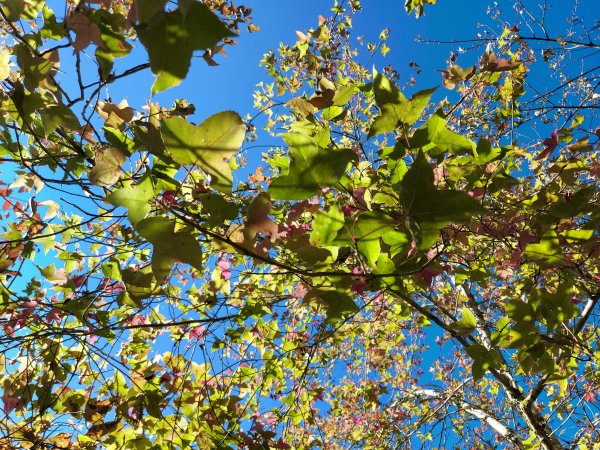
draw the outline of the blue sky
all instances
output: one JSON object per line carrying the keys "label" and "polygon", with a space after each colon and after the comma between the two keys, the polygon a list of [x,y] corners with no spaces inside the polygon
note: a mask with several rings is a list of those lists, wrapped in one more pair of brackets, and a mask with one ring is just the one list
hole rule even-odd
{"label": "blue sky", "polygon": [[[263,68],[258,66],[263,54],[283,41],[291,45],[296,39],[295,31],[315,27],[319,15],[329,16],[333,0],[280,0],[244,0],[240,1],[253,8],[254,23],[262,28],[260,32],[249,34],[243,30],[236,47],[228,47],[228,58],[217,57],[220,67],[208,67],[199,55],[194,60],[188,77],[181,86],[158,95],[155,100],[168,107],[174,98],[185,98],[195,105],[197,112],[193,120],[198,122],[210,115],[223,110],[237,110],[241,115],[254,114],[252,92],[259,81],[269,81]],[[392,30],[388,44],[392,50],[385,58],[381,57],[373,61],[379,68],[392,64],[400,73],[403,81],[407,81],[412,72],[408,63],[414,60],[422,69],[422,73],[418,78],[414,91],[440,84],[442,76],[434,70],[445,68],[449,52],[459,45],[428,45],[416,43],[415,38],[419,35],[425,38],[445,40],[474,38],[486,29],[477,23],[490,23],[491,19],[486,14],[487,5],[493,2],[466,0],[440,0],[438,5],[428,8],[425,16],[418,20],[405,14],[402,0],[363,0],[364,12],[357,15],[354,25],[355,36],[364,35],[367,41],[376,39],[382,29],[389,26]],[[125,98],[134,109],[139,110],[149,96],[153,77],[149,70],[110,86],[113,101],[117,103]],[[563,2],[549,15],[549,24],[562,29],[569,2]],[[598,15],[594,8],[599,0],[581,0],[583,13],[593,17]],[[476,64],[480,51],[460,57],[458,63],[463,66]],[[117,72],[136,63],[131,57],[117,62]],[[439,88],[434,97],[435,102],[441,99],[450,92]],[[145,62],[145,55],[141,47],[135,51],[139,62]],[[44,190],[40,199],[55,197],[55,192]],[[547,72],[531,73],[531,78],[539,81]],[[519,12],[510,11],[504,17],[518,19]],[[91,61],[88,68],[94,70]],[[266,138],[270,144],[273,139]]]}
{"label": "blue sky", "polygon": [[[264,69],[258,65],[267,50],[277,48],[280,41],[292,45],[296,39],[295,30],[303,31],[316,26],[318,15],[329,16],[332,3],[327,0],[305,0],[301,2],[287,0],[275,3],[269,0],[245,2],[253,8],[254,23],[262,28],[259,32],[250,34],[243,31],[237,41],[239,45],[227,47],[228,56],[215,58],[221,65],[209,68],[199,56],[194,59],[188,77],[181,85],[156,96],[155,100],[168,105],[173,98],[184,98],[195,104],[198,118],[205,117],[222,110],[233,109],[243,114],[252,112],[252,94],[258,81],[268,81]],[[402,1],[396,0],[364,1],[364,11],[355,18],[354,33],[374,41],[384,27],[390,27],[392,31],[389,46],[393,48],[386,58],[378,62],[383,65],[392,64],[404,74],[409,75],[408,62],[414,60],[425,67],[422,83],[438,84],[441,78],[434,68],[444,69],[449,49],[441,46],[424,48],[423,44],[415,44],[414,39],[420,33],[424,36],[449,37],[448,30],[445,26],[448,11],[441,5],[431,9],[426,16],[418,20],[405,14]],[[152,77],[149,71],[130,77],[127,84],[111,86],[113,101],[120,101],[119,94],[128,99],[130,106],[139,107],[149,95]],[[485,8],[482,1],[479,14],[470,15],[461,22],[461,29],[475,32],[476,18],[484,19]],[[118,63],[131,65],[131,58],[126,58]],[[461,1],[465,6],[471,2]]]}
{"label": "blue sky", "polygon": [[[187,99],[196,106],[196,116],[192,119],[198,122],[219,111],[235,110],[243,116],[248,113],[254,115],[252,94],[257,83],[269,80],[259,62],[269,49],[276,49],[281,41],[293,46],[296,39],[295,30],[303,31],[317,25],[318,15],[330,16],[333,1],[325,0],[282,1],[262,0],[241,2],[253,8],[253,22],[261,28],[259,32],[250,34],[243,30],[237,41],[239,45],[227,47],[228,57],[216,56],[219,66],[209,68],[198,53],[194,59],[188,77],[181,85],[157,95],[153,100],[168,107],[175,98]],[[391,52],[370,62],[380,68],[391,64],[400,74],[403,82],[413,74],[408,62],[416,62],[422,70],[414,90],[418,90],[441,84],[441,76],[435,69],[445,69],[451,50],[457,50],[459,45],[436,45],[416,42],[416,38],[446,41],[477,38],[489,31],[492,36],[502,29],[486,12],[495,1],[441,0],[437,4],[426,9],[426,15],[418,19],[405,13],[402,0],[362,0],[363,11],[355,16],[353,36],[365,36],[365,40],[374,42],[382,29],[388,27],[392,30],[387,45],[391,48]],[[110,87],[112,98],[117,103],[125,97],[133,108],[139,109],[149,97],[153,75],[147,70]],[[546,18],[546,24],[552,37],[565,34],[566,20],[570,13],[572,2],[551,2]],[[509,23],[517,23],[527,16],[528,10],[514,7],[515,1],[501,1],[502,19]],[[597,0],[581,0],[578,13],[582,17],[592,18],[596,15]],[[459,55],[457,63],[464,67],[476,64],[484,49]],[[530,80],[543,86],[548,75],[547,66],[533,71],[527,75]],[[117,59],[116,72],[133,65],[132,58]],[[145,52],[139,44],[134,52],[141,63],[146,60]],[[434,94],[433,101],[438,101],[451,92],[441,88]],[[533,13],[538,14],[537,2],[525,1],[525,5]],[[522,35],[541,35],[541,30],[523,28]],[[544,42],[535,47],[540,49],[546,47]],[[461,44],[466,51],[471,44]],[[535,55],[541,60],[539,51]]]}

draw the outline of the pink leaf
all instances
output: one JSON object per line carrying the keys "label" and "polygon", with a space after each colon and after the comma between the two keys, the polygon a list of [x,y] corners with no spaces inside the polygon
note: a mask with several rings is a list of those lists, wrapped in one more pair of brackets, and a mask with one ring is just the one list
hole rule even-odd
{"label": "pink leaf", "polygon": [[71,276],[71,280],[77,289],[83,285],[87,278],[87,276],[83,275],[76,275],[72,277]]}
{"label": "pink leaf", "polygon": [[89,16],[89,12],[85,11],[76,11],[67,18],[67,24],[69,28],[75,32],[76,36],[75,42],[73,44],[74,52],[80,52],[93,43],[102,48],[105,47],[101,37],[101,32],[99,28],[96,24],[92,23]]}
{"label": "pink leaf", "polygon": [[170,207],[178,202],[176,197],[177,191],[173,190],[166,190],[166,191],[162,193],[160,201],[166,207]]}
{"label": "pink leaf", "polygon": [[206,335],[206,328],[203,326],[197,326],[190,330],[189,335],[189,339],[193,339],[194,338],[199,339],[204,336]]}
{"label": "pink leaf", "polygon": [[49,323],[54,322],[59,323],[61,320],[61,316],[62,310],[58,308],[54,308],[47,314],[46,319],[46,323],[51,324]]}
{"label": "pink leaf", "polygon": [[293,298],[303,298],[306,294],[308,291],[305,285],[301,283],[298,283],[294,288],[294,289],[291,294]]}
{"label": "pink leaf", "polygon": [[221,275],[222,279],[226,281],[230,279],[231,275],[230,263],[229,262],[227,258],[223,255],[221,255],[218,260],[217,265],[221,270]]}
{"label": "pink leaf", "polygon": [[39,303],[38,299],[28,299],[22,303],[22,307],[24,308],[24,314],[28,315],[32,313],[38,305]]}
{"label": "pink leaf", "polygon": [[583,400],[587,402],[595,402],[596,400],[596,395],[594,391],[592,390],[588,391],[584,394]]}

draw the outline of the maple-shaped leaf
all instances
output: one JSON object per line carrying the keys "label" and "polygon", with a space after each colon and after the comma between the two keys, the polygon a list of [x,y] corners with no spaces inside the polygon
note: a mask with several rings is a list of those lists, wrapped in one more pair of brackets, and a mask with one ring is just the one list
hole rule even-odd
{"label": "maple-shaped leaf", "polygon": [[213,50],[220,41],[226,38],[235,36],[223,22],[205,4],[198,2],[186,2],[186,7],[167,12],[162,10],[162,2],[141,2],[136,2],[136,10],[139,24],[135,27],[140,40],[148,52],[151,70],[157,77],[152,87],[152,95],[179,84],[187,75],[194,50]]}
{"label": "maple-shaped leaf", "polygon": [[369,138],[375,135],[392,131],[402,125],[411,126],[417,121],[425,109],[433,93],[438,88],[433,88],[420,91],[414,94],[412,98],[408,100],[391,79],[373,69],[373,92],[375,96],[375,100],[381,111],[380,115],[376,117],[368,133]]}
{"label": "maple-shaped leaf", "polygon": [[112,147],[97,153],[96,155],[94,167],[89,171],[89,179],[93,184],[101,186],[112,186],[118,181],[123,171],[122,171],[121,167],[125,162],[125,156],[119,149]]}
{"label": "maple-shaped leaf", "polygon": [[252,183],[260,183],[264,182],[266,178],[264,177],[263,172],[262,166],[259,166],[256,170],[255,174],[253,174],[249,175],[249,181]]}
{"label": "maple-shaped leaf", "polygon": [[541,160],[546,158],[554,151],[558,144],[558,130],[553,130],[553,131],[550,137],[543,140],[542,143],[546,148],[534,159]]}
{"label": "maple-shaped leaf", "polygon": [[173,264],[177,261],[188,264],[201,271],[202,267],[202,251],[195,236],[190,231],[175,231],[175,222],[163,217],[150,217],[138,222],[135,227],[139,234],[153,245],[152,262],[152,271],[157,281],[163,281],[168,274]]}
{"label": "maple-shaped leaf", "polygon": [[471,66],[464,69],[459,66],[455,64],[449,67],[445,70],[437,70],[442,73],[443,83],[444,87],[451,90],[455,88],[456,84],[469,79],[475,74],[475,66]]}
{"label": "maple-shaped leaf", "polygon": [[175,161],[183,165],[196,165],[212,177],[212,183],[216,189],[227,192],[231,192],[232,184],[232,175],[229,160],[242,144],[244,139],[246,128],[240,116],[232,111],[224,111],[210,117],[200,124],[196,126],[180,117],[173,117],[161,120],[161,133],[165,146]]}
{"label": "maple-shaped leaf", "polygon": [[290,161],[288,173],[275,178],[269,186],[269,192],[275,200],[304,200],[316,194],[323,188],[335,185],[345,172],[349,163],[356,159],[356,154],[350,149],[337,149],[320,147],[314,137],[297,132],[290,132],[282,137],[289,146],[289,157]]}
{"label": "maple-shaped leaf", "polygon": [[424,8],[426,4],[435,4],[438,0],[405,0],[405,6],[404,4],[405,9],[408,14],[412,13],[414,11],[415,15],[417,18],[421,17],[424,13]]}
{"label": "maple-shaped leaf", "polygon": [[149,201],[154,196],[154,192],[150,177],[146,175],[137,185],[115,190],[105,198],[105,201],[115,206],[122,206],[127,208],[129,220],[133,225],[142,220],[151,209]]}
{"label": "maple-shaped leaf", "polygon": [[245,238],[249,240],[253,239],[259,233],[260,233],[273,239],[278,235],[278,227],[276,223],[268,217],[271,211],[272,203],[267,193],[260,193],[251,203],[248,209],[244,232]]}
{"label": "maple-shaped leaf", "polygon": [[522,65],[521,61],[496,58],[494,52],[490,50],[486,50],[481,60],[482,70],[493,73],[498,72],[511,71],[516,69]]}
{"label": "maple-shaped leaf", "polygon": [[86,48],[92,43],[96,44],[99,48],[104,48],[104,44],[101,38],[101,32],[99,27],[91,21],[90,17],[91,11],[87,10],[74,11],[68,18],[66,22],[69,29],[73,30],[76,36],[73,46],[75,52],[80,52]]}
{"label": "maple-shaped leaf", "polygon": [[113,103],[100,101],[99,100],[97,110],[99,114],[105,121],[105,125],[122,130],[125,128],[126,124],[132,120],[134,116],[134,111],[128,104],[126,100],[123,100],[118,106]]}

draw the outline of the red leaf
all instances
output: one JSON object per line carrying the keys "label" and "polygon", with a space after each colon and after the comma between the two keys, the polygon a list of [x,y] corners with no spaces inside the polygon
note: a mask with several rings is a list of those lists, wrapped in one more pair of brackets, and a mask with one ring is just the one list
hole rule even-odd
{"label": "red leaf", "polygon": [[554,151],[558,144],[558,130],[554,130],[549,138],[545,138],[541,143],[547,147],[534,159],[538,160],[545,159]]}

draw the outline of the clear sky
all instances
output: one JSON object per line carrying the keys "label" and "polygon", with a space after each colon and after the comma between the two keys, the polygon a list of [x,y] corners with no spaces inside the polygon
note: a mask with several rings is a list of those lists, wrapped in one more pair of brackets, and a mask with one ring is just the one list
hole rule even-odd
{"label": "clear sky", "polygon": [[[154,99],[167,107],[175,97],[186,99],[195,105],[197,113],[193,119],[198,122],[210,115],[223,110],[235,110],[243,116],[247,113],[254,114],[252,94],[258,81],[269,81],[263,68],[258,66],[263,54],[284,42],[292,46],[296,39],[295,30],[303,31],[316,26],[318,15],[330,16],[333,0],[248,0],[238,2],[252,7],[254,23],[262,28],[259,32],[250,34],[243,30],[237,41],[239,45],[227,47],[228,57],[216,56],[219,66],[209,68],[198,53],[194,59],[187,79],[179,86],[157,95]],[[418,19],[405,13],[402,0],[362,0],[363,12],[357,15],[354,22],[354,36],[364,36],[367,41],[375,41],[381,30],[388,27],[392,30],[387,45],[392,49],[387,56],[371,61],[378,67],[392,65],[406,82],[412,73],[408,62],[416,62],[422,70],[417,79],[415,91],[441,84],[441,75],[435,70],[445,68],[451,50],[456,50],[459,45],[434,45],[415,42],[418,36],[427,39],[446,41],[477,38],[488,31],[493,35],[502,29],[486,11],[497,2],[481,0],[440,0],[437,4],[426,9],[426,15]],[[149,97],[153,76],[148,70],[128,78],[128,82],[111,85],[112,100],[118,102],[125,97],[133,108],[139,109]],[[552,38],[564,33],[572,2],[552,2],[546,17],[546,24]],[[516,6],[519,2],[501,0],[502,18],[507,23],[519,23],[527,10]],[[578,13],[588,18],[597,17],[598,0],[581,0]],[[464,67],[476,64],[483,49],[460,56],[457,63]],[[539,77],[548,75],[547,67],[537,73],[534,69],[528,76],[530,80],[544,83]],[[132,65],[132,57],[116,61],[116,72]],[[525,36],[540,35],[540,28],[520,30]],[[522,4],[537,14],[537,2],[526,0]],[[450,92],[442,88],[435,93],[433,100],[440,100]],[[145,52],[139,47],[136,51],[141,63],[145,58]],[[462,44],[466,50],[472,44]],[[543,42],[536,47],[543,48]]]}
{"label": "clear sky", "polygon": [[[183,84],[156,96],[156,100],[167,106],[172,98],[184,98],[195,104],[199,119],[222,110],[233,109],[243,114],[252,112],[252,94],[258,81],[269,81],[259,63],[265,53],[271,48],[276,49],[280,41],[292,45],[296,39],[295,30],[303,31],[316,26],[319,15],[328,16],[333,2],[328,0],[284,0],[277,2],[270,0],[250,0],[243,3],[253,8],[254,23],[262,28],[259,32],[250,34],[243,30],[237,41],[239,45],[227,47],[228,56],[224,58],[220,54],[216,59],[220,65],[216,67],[208,67],[199,55],[194,60],[188,77]],[[356,16],[354,27],[355,36],[361,35],[374,41],[384,27],[389,27],[393,30],[388,44],[393,49],[379,64],[392,64],[403,74],[409,75],[408,61],[415,61],[425,69],[419,84],[439,84],[441,77],[434,69],[443,69],[450,49],[443,46],[427,46],[413,42],[419,33],[426,37],[449,38],[456,36],[455,30],[447,26],[448,9],[444,1],[429,10],[426,16],[418,20],[405,14],[402,0],[368,0],[363,2],[364,11]],[[129,78],[129,83],[118,90],[111,86],[113,101],[120,101],[119,94],[128,99],[131,106],[139,107],[149,95],[152,78],[151,72],[147,71]],[[451,2],[471,12],[460,19],[460,26],[463,36],[475,36],[477,21],[485,19],[485,1],[474,7],[470,1]],[[130,57],[118,62],[131,64]]]}

